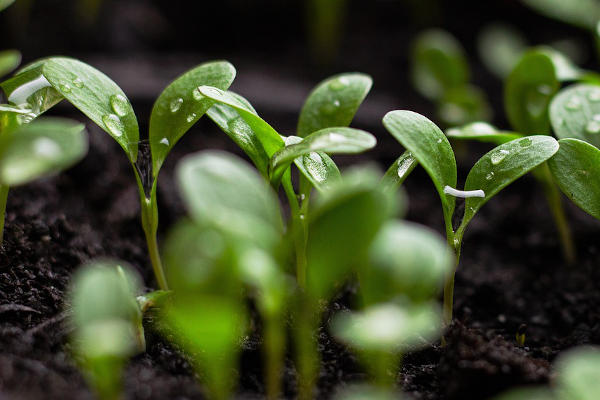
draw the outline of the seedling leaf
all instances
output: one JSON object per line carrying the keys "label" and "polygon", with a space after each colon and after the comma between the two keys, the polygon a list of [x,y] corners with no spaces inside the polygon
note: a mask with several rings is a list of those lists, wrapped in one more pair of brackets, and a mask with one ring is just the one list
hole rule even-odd
{"label": "seedling leaf", "polygon": [[582,346],[560,356],[556,363],[556,369],[558,373],[557,379],[556,392],[559,398],[566,399],[595,400],[600,390],[600,382],[597,378],[600,371],[600,351],[598,347],[586,346]]}
{"label": "seedling leaf", "polygon": [[596,24],[600,18],[600,4],[594,0],[580,0],[576,1],[554,0],[523,0],[524,3],[542,14],[555,19],[584,28],[591,30],[595,29]]}
{"label": "seedling leaf", "polygon": [[337,127],[323,129],[309,135],[300,142],[286,146],[275,153],[272,157],[270,163],[270,176],[272,182],[279,182],[283,173],[296,158],[315,152],[322,152],[330,154],[355,154],[373,148],[376,144],[376,140],[374,136],[367,132],[351,128]]}
{"label": "seedling leaf", "polygon": [[0,0],[0,11],[4,10],[6,8],[12,4],[15,0]]}
{"label": "seedling leaf", "polygon": [[[16,68],[20,64],[21,60],[21,53],[15,50],[6,50],[4,51],[0,51],[0,77],[10,72]],[[0,6],[1,9],[1,3]]]}
{"label": "seedling leaf", "polygon": [[487,68],[496,75],[501,78],[505,78],[515,66],[525,51],[527,44],[525,39],[520,32],[509,26],[501,24],[495,24],[485,27],[478,37],[477,46],[480,57]]}
{"label": "seedling leaf", "polygon": [[461,226],[463,230],[483,204],[505,187],[526,173],[530,171],[554,155],[559,147],[558,143],[554,138],[543,135],[536,135],[514,140],[497,147],[480,158],[468,174],[465,185],[465,190],[483,190],[485,197],[468,197],[465,202],[465,212]]}
{"label": "seedling leaf", "polygon": [[201,86],[198,89],[201,94],[214,101],[234,108],[246,122],[254,132],[256,136],[260,141],[266,153],[270,157],[278,150],[284,146],[284,141],[280,135],[266,122],[256,114],[256,112],[247,102],[242,100],[241,96],[238,96],[230,92],[227,92],[211,86]]}
{"label": "seedling leaf", "polygon": [[192,217],[204,225],[213,227],[248,240],[270,246],[279,240],[283,228],[277,200],[273,191],[266,186],[265,182],[250,165],[237,157],[224,152],[214,151],[205,151],[187,157],[178,164],[177,177],[182,196]]}
{"label": "seedling leaf", "polygon": [[550,126],[548,114],[548,106],[552,97],[560,87],[555,66],[552,59],[545,51],[537,49],[528,51],[521,59],[507,78],[504,96],[504,103],[508,119],[515,130],[525,134],[548,134]]}
{"label": "seedling leaf", "polygon": [[491,114],[491,110],[484,92],[478,88],[470,85],[466,85],[458,87],[449,88],[445,93],[438,106],[438,115],[446,125],[458,125],[473,121],[490,119]]}
{"label": "seedling leaf", "polygon": [[0,183],[10,186],[27,183],[35,179],[64,170],[83,158],[87,151],[87,136],[83,124],[68,120],[55,118],[47,118],[24,125],[12,134],[3,134],[0,138]]}
{"label": "seedling leaf", "polygon": [[330,127],[344,127],[349,125],[358,109],[371,88],[373,80],[367,75],[359,73],[346,73],[329,78],[322,82],[311,92],[302,109],[299,119],[297,131],[298,136],[305,137],[314,132]]}
{"label": "seedling leaf", "polygon": [[573,202],[585,211],[596,218],[600,219],[600,178],[600,150],[588,143],[577,139],[561,139],[559,142],[560,147],[556,154],[547,162],[549,166],[553,176],[558,185],[566,196],[570,198]]}
{"label": "seedling leaf", "polygon": [[43,64],[43,75],[57,91],[117,141],[126,152],[130,161],[135,164],[137,158],[139,135],[137,119],[129,101],[120,87],[104,74],[91,66],[74,59],[57,57],[50,59]]}
{"label": "seedling leaf", "polygon": [[580,139],[592,144],[598,148],[600,145],[600,87],[588,84],[578,84],[562,89],[553,100],[550,106],[550,116],[555,134],[558,138],[573,138]]}
{"label": "seedling leaf", "polygon": [[441,200],[446,221],[451,221],[456,199],[444,193],[444,186],[455,187],[457,178],[456,162],[453,151],[445,135],[435,124],[425,117],[414,112],[403,110],[390,111],[384,116],[383,123],[386,128],[412,155],[423,167],[429,175],[437,190]]}
{"label": "seedling leaf", "polygon": [[200,65],[186,72],[170,83],[160,95],[154,104],[150,119],[149,132],[149,137],[152,155],[153,175],[156,177],[167,155],[180,138],[202,117],[211,106],[213,102],[203,96],[198,90],[198,86],[213,86],[223,90],[227,90],[235,78],[236,72],[234,66],[225,61],[216,61]]}
{"label": "seedling leaf", "polygon": [[394,190],[399,188],[407,177],[418,164],[417,160],[412,155],[409,151],[405,151],[387,170],[381,182],[382,186],[387,190]]}
{"label": "seedling leaf", "polygon": [[445,133],[448,138],[466,140],[476,140],[482,142],[489,142],[498,145],[523,137],[520,133],[499,130],[495,127],[487,122],[474,122],[462,126],[448,129]]}

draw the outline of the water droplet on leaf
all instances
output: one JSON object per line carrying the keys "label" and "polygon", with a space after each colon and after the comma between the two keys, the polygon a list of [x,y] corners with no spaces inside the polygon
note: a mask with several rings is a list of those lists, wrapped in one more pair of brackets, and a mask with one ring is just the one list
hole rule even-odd
{"label": "water droplet on leaf", "polygon": [[510,152],[508,150],[502,149],[491,155],[491,163],[494,165],[501,163]]}
{"label": "water droplet on leaf", "polygon": [[83,88],[84,84],[82,80],[80,78],[76,78],[72,81],[74,85],[74,86],[78,88]]}
{"label": "water droplet on leaf", "polygon": [[115,113],[116,114],[121,117],[124,117],[128,112],[128,104],[129,106],[127,99],[123,96],[119,94],[110,97],[110,101],[111,107]]}
{"label": "water droplet on leaf", "polygon": [[123,124],[117,115],[113,114],[103,115],[102,120],[106,127],[112,135],[118,137],[122,136],[123,132],[124,132],[124,128]]}
{"label": "water droplet on leaf", "polygon": [[71,92],[71,87],[65,82],[60,82],[59,85],[59,87],[62,92],[69,93]]}
{"label": "water droplet on leaf", "polygon": [[494,176],[494,172],[490,172],[486,175],[485,179],[489,181],[490,180],[492,180]]}
{"label": "water droplet on leaf", "polygon": [[339,108],[340,104],[339,100],[334,100],[332,103],[326,104],[322,107],[322,112],[326,114],[333,114]]}
{"label": "water droplet on leaf", "polygon": [[520,146],[524,148],[530,146],[532,143],[531,139],[527,138],[523,138],[518,142]]}
{"label": "water droplet on leaf", "polygon": [[600,100],[600,90],[593,90],[589,92],[587,97],[590,102],[599,102]]}
{"label": "water droplet on leaf", "polygon": [[182,98],[179,98],[172,100],[170,104],[170,110],[172,113],[176,113],[181,107],[183,103],[183,99]]}
{"label": "water droplet on leaf", "polygon": [[198,88],[195,88],[192,92],[192,98],[193,96],[194,100],[199,101],[203,99],[204,97],[200,92]]}
{"label": "water droplet on leaf", "polygon": [[591,119],[586,125],[585,129],[588,134],[596,134],[600,133],[600,122],[594,119]]}
{"label": "water droplet on leaf", "polygon": [[345,77],[341,77],[336,79],[335,79],[329,83],[329,89],[333,91],[338,91],[342,90],[348,86],[349,82],[347,78]]}
{"label": "water droplet on leaf", "polygon": [[189,115],[188,116],[186,119],[188,123],[191,123],[196,117],[197,116],[196,113],[193,113]]}
{"label": "water droplet on leaf", "polygon": [[166,138],[162,138],[159,143],[160,143],[164,145],[169,146],[169,144],[170,144],[168,139],[165,137]]}
{"label": "water droplet on leaf", "polygon": [[580,109],[581,107],[581,102],[580,98],[576,96],[572,96],[565,105],[565,108],[570,111],[575,111]]}

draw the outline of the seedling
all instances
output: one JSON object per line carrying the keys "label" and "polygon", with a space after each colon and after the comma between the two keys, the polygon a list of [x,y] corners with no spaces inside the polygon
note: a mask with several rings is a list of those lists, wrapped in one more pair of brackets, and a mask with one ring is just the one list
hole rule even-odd
{"label": "seedling", "polygon": [[445,124],[451,125],[462,124],[472,121],[483,120],[490,118],[491,111],[484,93],[480,89],[469,84],[469,78],[470,72],[464,49],[456,39],[446,31],[436,29],[426,31],[420,34],[413,44],[412,59],[412,78],[414,87],[425,97],[436,103],[438,116]]}
{"label": "seedling", "polygon": [[124,264],[110,261],[95,261],[80,268],[73,278],[69,294],[71,317],[73,351],[90,385],[101,399],[111,400],[121,398],[122,388],[122,372],[128,359],[138,352],[145,350],[144,334],[142,324],[142,315],[135,298],[140,288],[140,280],[130,267]]}
{"label": "seedling", "polygon": [[125,152],[133,168],[140,196],[142,223],[146,238],[150,258],[159,287],[164,290],[168,289],[157,245],[158,214],[156,193],[158,173],[167,155],[176,143],[213,104],[197,92],[198,86],[207,84],[226,89],[234,79],[236,69],[226,61],[205,63],[181,75],[164,90],[154,105],[150,120],[149,137],[151,156],[151,165],[143,158],[138,160],[139,131],[137,120],[131,105],[122,90],[111,79],[91,66],[73,59],[56,57],[39,61],[22,70],[20,74],[1,85],[11,103],[23,109],[31,109],[35,117],[64,98],[70,102],[118,142]]}
{"label": "seedling", "polygon": [[[450,247],[454,249],[456,257],[455,269],[446,279],[444,290],[444,307],[443,312],[445,326],[452,322],[452,310],[454,283],[454,272],[458,266],[463,236],[468,225],[479,209],[497,193],[512,182],[541,164],[555,154],[558,149],[558,142],[553,138],[542,135],[525,137],[502,144],[486,154],[473,166],[467,177],[463,191],[456,190],[457,174],[455,157],[452,149],[445,135],[434,123],[421,115],[410,111],[392,111],[384,116],[383,123],[388,130],[406,149],[413,159],[412,163],[418,162],[430,176],[441,199],[447,241]],[[407,176],[406,171],[410,169],[395,162],[387,173],[388,177],[396,171],[399,179],[386,181],[394,187],[401,183]],[[455,210],[456,197],[465,197],[465,211],[459,226],[455,230],[452,223]]]}

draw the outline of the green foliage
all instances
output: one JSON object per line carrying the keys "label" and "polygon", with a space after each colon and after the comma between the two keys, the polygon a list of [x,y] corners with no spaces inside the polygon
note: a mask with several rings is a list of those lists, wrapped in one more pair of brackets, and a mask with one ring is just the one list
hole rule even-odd
{"label": "green foliage", "polygon": [[6,8],[12,4],[16,0],[0,0],[0,11],[4,10]]}
{"label": "green foliage", "polygon": [[459,127],[451,128],[445,131],[446,136],[452,139],[470,140],[474,140],[482,142],[487,142],[498,145],[523,137],[523,135],[515,132],[498,130],[497,128],[492,125],[485,122],[474,122]]}
{"label": "green foliage", "polygon": [[548,106],[552,98],[557,91],[560,85],[554,63],[549,55],[541,50],[534,49],[526,52],[506,80],[504,98],[504,103],[507,116],[513,128],[520,133],[527,134],[549,134],[550,124],[548,114]]}
{"label": "green foliage", "polygon": [[12,133],[7,132],[0,136],[0,184],[13,186],[27,183],[38,178],[59,172],[71,166],[83,158],[87,152],[87,136],[83,125],[70,120],[54,118],[47,118],[22,126]]}
{"label": "green foliage", "polygon": [[21,60],[21,55],[19,51],[13,50],[5,50],[0,52],[0,77],[10,72],[16,68],[20,64]]}
{"label": "green foliage", "polygon": [[507,77],[519,60],[527,47],[526,41],[522,35],[512,27],[501,24],[492,24],[484,28],[479,34],[477,40],[477,44],[479,55],[486,67],[498,77],[503,78]]}
{"label": "green foliage", "polygon": [[551,171],[555,181],[568,198],[585,211],[596,218],[600,219],[600,175],[600,150],[592,145],[579,139],[559,139],[560,147],[558,151],[548,162]]}
{"label": "green foliage", "polygon": [[140,288],[139,278],[127,264],[110,261],[95,261],[80,268],[73,278],[69,293],[69,301],[72,312],[71,321],[73,328],[72,339],[74,352],[87,377],[88,381],[101,399],[114,399],[119,397],[121,392],[121,374],[128,358],[145,349],[145,345],[142,324],[142,316],[135,297]]}
{"label": "green foliage", "polygon": [[580,139],[592,144],[598,148],[600,145],[600,89],[597,85],[585,84],[578,84],[566,88],[560,91],[551,102],[550,109],[550,117],[555,134],[559,138],[573,138]]}
{"label": "green foliage", "polygon": [[417,160],[412,155],[409,151],[405,151],[387,170],[381,181],[382,186],[387,190],[397,190],[412,171],[418,164]]}
{"label": "green foliage", "polygon": [[597,23],[600,18],[600,4],[594,0],[521,0],[527,5],[542,14],[555,19],[584,28],[591,30],[595,29]]}
{"label": "green foliage", "polygon": [[352,73],[354,74],[343,74],[332,77],[320,83],[310,94],[303,105],[298,122],[297,135],[301,137],[305,137],[314,132],[331,127],[344,127],[350,124],[359,107],[370,90],[372,85],[372,79],[366,74]]}

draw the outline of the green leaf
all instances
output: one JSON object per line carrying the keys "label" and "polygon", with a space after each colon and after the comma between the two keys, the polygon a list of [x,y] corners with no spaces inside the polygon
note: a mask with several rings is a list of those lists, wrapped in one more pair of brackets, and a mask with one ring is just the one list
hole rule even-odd
{"label": "green leaf", "polygon": [[527,46],[526,40],[520,32],[509,26],[501,24],[493,24],[484,28],[478,36],[477,46],[480,57],[487,68],[497,76],[501,78],[505,78],[515,66],[525,51]]}
{"label": "green leaf", "polygon": [[550,106],[550,116],[555,135],[559,138],[573,138],[580,139],[592,144],[598,148],[600,145],[600,87],[588,84],[580,84],[570,86],[560,91],[553,100]]}
{"label": "green leaf", "polygon": [[385,220],[395,211],[390,196],[385,195],[378,185],[379,175],[370,170],[363,170],[347,175],[338,185],[333,185],[319,197],[315,207],[310,211],[309,229],[310,233],[307,244],[307,272],[306,289],[309,296],[312,300],[328,299],[337,285],[346,278],[353,268],[357,268],[365,262],[370,244]]}
{"label": "green leaf", "polygon": [[463,230],[476,213],[485,203],[506,186],[541,164],[555,154],[559,147],[558,143],[554,138],[543,135],[535,135],[522,138],[500,145],[486,154],[478,160],[469,173],[465,185],[465,191],[478,190],[483,190],[485,197],[468,197],[465,202],[465,211],[461,226]]}
{"label": "green leaf", "polygon": [[349,125],[358,109],[371,88],[373,80],[368,75],[357,73],[345,73],[329,78],[322,82],[311,92],[302,109],[298,122],[297,135],[301,137],[305,137],[314,132],[331,127],[344,127]]}
{"label": "green leaf", "polygon": [[249,126],[260,141],[266,153],[270,157],[278,150],[285,145],[282,138],[272,127],[256,114],[256,112],[247,102],[242,100],[243,98],[230,92],[226,92],[217,88],[209,86],[201,86],[198,89],[201,94],[214,101],[231,107],[235,109]]}
{"label": "green leaf", "polygon": [[600,390],[600,382],[598,379],[600,372],[600,349],[595,346],[581,346],[560,356],[555,365],[558,375],[556,389],[557,394],[560,399],[595,400]]}
{"label": "green leaf", "polygon": [[129,101],[120,87],[104,74],[91,66],[75,59],[65,58],[51,58],[43,64],[43,75],[59,93],[117,141],[125,151],[131,163],[135,163],[137,159],[139,136],[139,131],[137,119]]}
{"label": "green leaf", "polygon": [[22,109],[12,105],[0,104],[0,134],[6,134],[13,131],[21,126],[22,124],[31,122],[35,118],[35,114],[31,113],[29,109]]}
{"label": "green leaf", "polygon": [[228,153],[217,151],[205,151],[187,157],[179,163],[176,174],[184,201],[193,219],[204,225],[212,227],[249,241],[271,246],[278,242],[282,233],[282,223],[276,195],[249,164],[235,156]]}
{"label": "green leaf", "polygon": [[479,120],[485,120],[491,118],[491,110],[484,92],[478,88],[470,85],[465,85],[460,87],[450,88],[446,91],[438,106],[438,114],[443,123],[447,125],[458,125]]}
{"label": "green leaf", "polygon": [[429,30],[419,35],[413,46],[412,61],[412,78],[415,88],[424,96],[432,100],[441,99],[448,89],[464,86],[469,81],[469,69],[464,50],[458,41],[450,34],[442,30]]}
{"label": "green leaf", "polygon": [[586,142],[576,139],[561,139],[559,142],[560,147],[557,153],[548,161],[548,165],[556,182],[563,192],[568,197],[577,205],[585,211],[596,218],[600,220],[600,150]]}
{"label": "green leaf", "polygon": [[468,140],[476,140],[482,142],[489,142],[498,145],[523,137],[520,133],[499,130],[495,127],[487,122],[474,122],[462,126],[453,128],[446,130],[446,136],[453,139]]}
{"label": "green leaf", "polygon": [[220,127],[246,154],[254,164],[261,174],[266,178],[268,178],[269,159],[260,141],[250,126],[244,120],[236,110],[231,107],[221,104],[214,104],[207,112],[208,117]]}
{"label": "green leaf", "polygon": [[555,19],[587,29],[591,30],[595,29],[596,24],[600,18],[600,4],[594,0],[522,0],[525,4],[542,14]]}
{"label": "green leaf", "polygon": [[23,126],[12,134],[0,136],[0,180],[3,184],[12,186],[27,183],[40,177],[59,172],[71,166],[83,158],[87,151],[87,136],[83,125],[74,121],[55,118],[46,118]]}
{"label": "green leaf", "polygon": [[227,90],[235,78],[236,72],[234,66],[225,61],[216,61],[200,65],[188,71],[177,78],[163,91],[154,104],[150,118],[149,137],[152,155],[153,171],[153,176],[156,177],[167,155],[176,143],[206,112],[212,106],[213,102],[203,96],[198,90],[198,86],[213,86],[223,90]]}
{"label": "green leaf", "polygon": [[6,8],[12,4],[16,0],[0,0],[0,11],[4,10]]}
{"label": "green leaf", "polygon": [[412,155],[427,172],[439,194],[443,207],[444,216],[446,221],[451,221],[455,205],[455,198],[444,194],[445,186],[455,187],[457,179],[456,163],[453,151],[445,135],[435,124],[425,117],[412,111],[396,110],[386,114],[383,119],[383,123],[386,128]]}
{"label": "green leaf", "polygon": [[52,87],[50,83],[42,74],[43,60],[31,64],[19,71],[16,75],[0,84],[7,97],[8,102],[23,110],[27,110],[29,114],[28,121],[37,117],[58,103],[63,100],[63,96]]}
{"label": "green leaf", "polygon": [[548,106],[552,97],[560,87],[554,62],[546,52],[538,49],[529,51],[524,55],[508,77],[505,85],[504,98],[504,104],[509,121],[515,130],[526,135],[535,134],[549,134],[550,124],[548,114]]}
{"label": "green leaf", "polygon": [[436,340],[441,335],[441,318],[438,305],[433,302],[412,305],[408,304],[380,303],[367,308],[361,312],[346,312],[335,315],[330,327],[335,337],[356,349],[363,350],[393,352],[400,352],[426,346],[428,341]]}
{"label": "green leaf", "polygon": [[367,132],[351,128],[338,127],[321,129],[309,135],[300,142],[286,146],[275,153],[272,157],[270,163],[270,176],[272,182],[278,182],[285,171],[296,158],[318,151],[330,154],[356,154],[372,148],[376,145],[376,140],[374,136]]}
{"label": "green leaf", "polygon": [[6,50],[4,51],[0,51],[0,76],[7,74],[16,68],[20,64],[21,60],[21,55],[19,51],[13,50]]}
{"label": "green leaf", "polygon": [[565,82],[577,80],[584,76],[586,72],[581,69],[576,65],[563,53],[551,47],[541,46],[537,48],[548,55],[554,64],[557,78],[560,82]]}
{"label": "green leaf", "polygon": [[335,162],[324,152],[312,152],[295,159],[294,162],[298,169],[302,174],[311,184],[315,188],[319,191],[326,190],[328,186],[339,181],[341,178],[341,174]]}
{"label": "green leaf", "polygon": [[388,169],[382,179],[381,183],[385,190],[397,190],[408,176],[418,164],[418,162],[409,151],[405,151]]}
{"label": "green leaf", "polygon": [[445,278],[452,272],[453,264],[452,254],[445,241],[435,232],[421,225],[405,222],[389,221],[380,231],[373,242],[370,251],[370,267],[358,272],[361,288],[368,305],[391,300],[398,296],[406,296],[416,301],[421,301],[433,298],[440,292]]}

